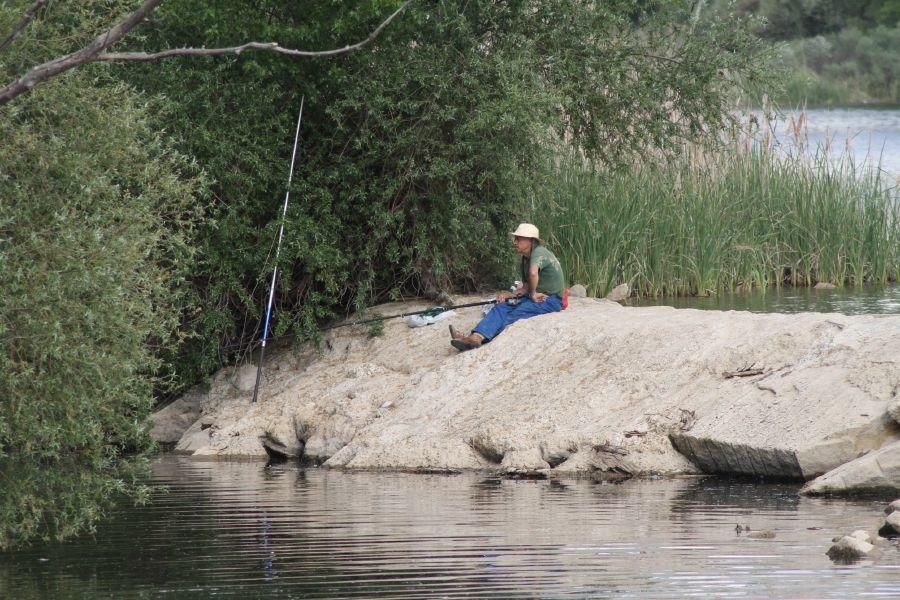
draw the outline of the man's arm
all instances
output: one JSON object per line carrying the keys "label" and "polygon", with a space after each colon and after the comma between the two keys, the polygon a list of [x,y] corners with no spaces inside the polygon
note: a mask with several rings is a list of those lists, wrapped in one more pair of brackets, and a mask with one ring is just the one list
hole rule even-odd
{"label": "man's arm", "polygon": [[528,293],[528,289],[526,284],[522,284],[512,291],[502,291],[497,294],[497,302],[503,302],[514,297],[520,297],[524,296]]}
{"label": "man's arm", "polygon": [[539,269],[537,265],[531,265],[528,274],[528,293],[531,299],[535,302],[542,302],[546,300],[547,295],[536,291],[539,281]]}

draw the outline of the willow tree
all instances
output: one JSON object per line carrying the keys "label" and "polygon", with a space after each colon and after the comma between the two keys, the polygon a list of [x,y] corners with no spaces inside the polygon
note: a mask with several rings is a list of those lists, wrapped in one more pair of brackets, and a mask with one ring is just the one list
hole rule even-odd
{"label": "willow tree", "polygon": [[[188,278],[196,257],[196,231],[206,209],[203,170],[193,158],[181,152],[159,126],[165,119],[166,104],[147,98],[107,66],[113,46],[124,39],[160,4],[159,0],[61,3],[40,0],[0,4],[0,221],[0,481],[5,492],[0,507],[0,550],[36,537],[59,540],[91,526],[120,491],[141,499],[146,490],[136,477],[151,444],[147,419],[158,395],[170,385],[163,359],[178,349],[181,319],[190,309]],[[341,54],[366,45],[389,21],[383,21],[358,43],[311,55]],[[270,44],[259,44],[268,52],[284,53]],[[215,50],[200,48],[186,53],[209,54]],[[236,54],[236,49],[218,49],[225,54]]]}
{"label": "willow tree", "polygon": [[[177,344],[177,330],[185,287],[185,270],[193,253],[193,231],[203,212],[194,202],[204,178],[192,160],[172,147],[156,130],[150,108],[131,87],[104,72],[84,70],[54,80],[0,108],[0,434],[0,480],[4,493],[0,508],[0,549],[35,537],[62,538],[91,525],[116,491],[141,492],[133,477],[138,462],[123,462],[125,455],[141,455],[151,447],[145,421],[152,407],[161,360],[157,348]],[[61,52],[74,31],[97,15],[68,12],[70,19],[49,25],[41,45],[23,34],[0,49],[0,77],[9,78],[25,63]]]}

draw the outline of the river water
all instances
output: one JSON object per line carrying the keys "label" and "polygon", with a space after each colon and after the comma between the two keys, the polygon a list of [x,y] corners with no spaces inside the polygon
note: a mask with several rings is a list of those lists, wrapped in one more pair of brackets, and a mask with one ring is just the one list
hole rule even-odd
{"label": "river water", "polygon": [[835,108],[831,109],[813,109],[786,111],[778,115],[770,125],[770,131],[782,151],[795,154],[799,152],[806,154],[819,152],[826,153],[833,163],[850,158],[857,167],[880,169],[888,185],[897,186],[900,182],[900,108]]}
{"label": "river water", "polygon": [[643,306],[665,305],[680,308],[690,308],[714,310],[734,310],[764,313],[788,313],[811,312],[838,313],[851,315],[870,314],[900,314],[900,284],[884,287],[877,286],[858,288],[823,289],[782,287],[754,291],[749,293],[735,294],[724,293],[705,297],[682,297],[634,300],[633,304]]}
{"label": "river water", "polygon": [[[270,467],[254,462],[205,462],[169,455],[155,461],[153,481],[168,487],[147,507],[120,506],[93,536],[63,544],[41,545],[0,557],[0,593],[3,598],[396,598],[799,598],[900,597],[900,543],[892,543],[881,558],[850,565],[835,564],[825,555],[832,537],[859,529],[873,530],[883,522],[884,500],[839,501],[798,497],[798,485],[705,479],[635,480],[614,484],[580,480],[507,480],[481,474],[435,475],[392,473],[347,473],[288,464]],[[754,539],[751,534],[772,531],[773,538]],[[735,528],[749,526],[750,535]]]}

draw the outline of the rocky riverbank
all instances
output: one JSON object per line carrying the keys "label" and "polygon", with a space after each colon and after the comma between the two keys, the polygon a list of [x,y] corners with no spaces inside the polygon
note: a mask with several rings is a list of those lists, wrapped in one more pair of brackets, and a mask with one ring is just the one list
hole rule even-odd
{"label": "rocky riverbank", "polygon": [[[360,325],[331,330],[321,353],[312,350],[269,352],[260,402],[251,404],[256,368],[251,363],[217,373],[208,391],[195,390],[155,415],[154,437],[196,457],[265,457],[270,453],[302,458],[331,467],[379,469],[498,469],[564,475],[620,476],[720,473],[810,480],[877,451],[875,488],[900,489],[900,397],[900,316],[848,316],[837,314],[760,314],[672,309],[667,307],[628,308],[606,300],[572,298],[567,311],[519,322],[481,349],[461,354],[448,345],[447,323],[468,331],[480,318],[480,308],[465,308],[438,324],[412,329],[399,320],[386,321],[383,336],[370,338]],[[425,308],[422,304],[389,304],[376,309],[383,315]],[[829,486],[811,493],[839,492],[833,479]]]}

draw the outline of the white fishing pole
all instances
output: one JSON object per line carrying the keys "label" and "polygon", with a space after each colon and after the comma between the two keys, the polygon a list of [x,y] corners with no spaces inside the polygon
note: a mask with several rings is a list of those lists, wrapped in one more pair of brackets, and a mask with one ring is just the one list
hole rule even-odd
{"label": "white fishing pole", "polygon": [[262,375],[263,363],[275,290],[278,267],[278,260],[283,237],[286,215],[289,203],[291,185],[299,137],[305,95],[301,99],[301,104],[296,126],[295,137],[290,165],[287,189],[284,201],[275,256],[274,264],[264,323],[255,387],[252,401],[256,403]]}

